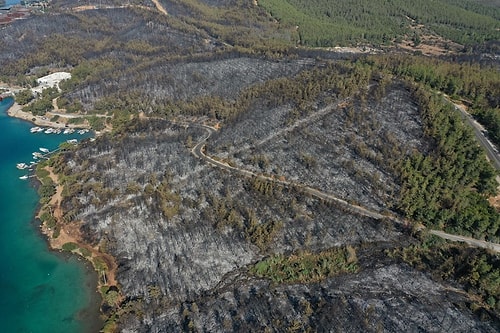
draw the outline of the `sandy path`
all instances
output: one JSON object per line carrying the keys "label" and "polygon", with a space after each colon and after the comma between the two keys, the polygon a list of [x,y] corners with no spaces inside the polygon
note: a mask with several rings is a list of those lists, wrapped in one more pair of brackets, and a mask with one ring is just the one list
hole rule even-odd
{"label": "sandy path", "polygon": [[168,13],[165,9],[159,2],[158,0],[152,0],[152,1],[155,5],[159,11],[165,15],[168,15]]}
{"label": "sandy path", "polygon": [[117,285],[116,275],[117,265],[115,259],[109,254],[100,252],[98,246],[92,247],[84,242],[80,229],[80,223],[75,221],[67,223],[63,222],[62,199],[62,193],[64,186],[59,184],[57,175],[54,173],[52,168],[48,167],[46,169],[49,173],[49,177],[53,180],[56,185],[56,192],[52,197],[49,203],[52,213],[60,227],[60,232],[58,238],[52,238],[53,230],[52,230],[44,225],[41,226],[42,233],[46,235],[51,248],[57,250],[62,250],[63,245],[70,242],[77,244],[79,248],[84,248],[91,252],[90,258],[85,258],[93,264],[93,259],[99,257],[105,262],[108,268],[104,282],[101,275],[99,276],[98,287],[105,285]]}

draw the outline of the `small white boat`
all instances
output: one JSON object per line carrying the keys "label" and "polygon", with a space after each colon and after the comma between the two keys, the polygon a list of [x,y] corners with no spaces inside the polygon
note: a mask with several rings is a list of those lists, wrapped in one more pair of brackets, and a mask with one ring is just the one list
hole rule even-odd
{"label": "small white boat", "polygon": [[39,150],[44,153],[49,153],[49,149],[41,147],[40,146]]}
{"label": "small white boat", "polygon": [[76,144],[77,143],[77,139],[69,139],[71,140],[67,140],[66,142],[72,144]]}
{"label": "small white boat", "polygon": [[70,134],[74,133],[75,130],[71,128],[66,128],[63,133],[64,134]]}
{"label": "small white boat", "polygon": [[54,133],[55,130],[53,128],[50,128],[46,129],[44,133],[46,134],[50,134]]}
{"label": "small white boat", "polygon": [[60,134],[62,132],[61,129],[54,129],[53,133],[58,134]]}
{"label": "small white boat", "polygon": [[39,127],[32,127],[30,130],[31,133],[36,133],[43,129]]}
{"label": "small white boat", "polygon": [[28,175],[23,175],[25,176],[20,176],[19,179],[26,180],[24,179],[28,179]]}
{"label": "small white boat", "polygon": [[37,152],[33,152],[32,154],[34,159],[42,158],[43,156],[41,153]]}
{"label": "small white boat", "polygon": [[21,169],[25,169],[29,166],[25,163],[17,163],[16,166],[18,169],[23,170]]}

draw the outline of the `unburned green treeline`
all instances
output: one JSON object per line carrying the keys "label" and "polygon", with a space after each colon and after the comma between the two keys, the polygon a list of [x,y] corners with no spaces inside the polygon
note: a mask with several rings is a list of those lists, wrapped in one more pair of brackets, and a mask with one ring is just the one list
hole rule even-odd
{"label": "unburned green treeline", "polygon": [[430,30],[446,38],[462,44],[473,44],[499,39],[499,23],[500,11],[497,7],[481,5],[474,1],[462,0],[441,0],[437,1],[427,0],[359,0],[355,2],[347,0],[330,1],[326,0],[262,0],[257,3],[265,9],[283,25],[295,26],[300,37],[300,43],[310,46],[331,46],[361,43],[380,44],[388,44],[394,40],[414,35],[414,31],[409,28],[414,25],[422,24]]}
{"label": "unburned green treeline", "polygon": [[397,207],[406,217],[423,223],[429,227],[443,229],[447,231],[492,240],[500,240],[500,216],[496,210],[490,206],[487,197],[496,193],[497,184],[495,178],[496,172],[487,161],[484,153],[476,141],[470,128],[464,125],[460,117],[443,97],[421,86],[415,86],[414,95],[420,105],[426,133],[434,142],[433,146],[428,154],[416,151],[402,162],[399,169],[402,185],[401,195]]}

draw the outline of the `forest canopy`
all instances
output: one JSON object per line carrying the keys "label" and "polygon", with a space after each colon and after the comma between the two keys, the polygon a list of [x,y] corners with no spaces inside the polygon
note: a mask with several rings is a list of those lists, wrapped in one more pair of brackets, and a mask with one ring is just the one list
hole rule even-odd
{"label": "forest canopy", "polygon": [[353,1],[343,0],[333,2],[326,0],[260,0],[259,5],[266,9],[271,15],[283,24],[296,26],[300,37],[300,43],[309,46],[321,47],[361,43],[379,43],[386,44],[397,38],[401,38],[405,35],[412,35],[411,24],[421,24],[445,38],[464,45],[476,44],[491,40],[498,40],[500,36],[499,26],[500,8],[467,0],[442,0],[438,1],[426,0],[358,0],[354,5]]}

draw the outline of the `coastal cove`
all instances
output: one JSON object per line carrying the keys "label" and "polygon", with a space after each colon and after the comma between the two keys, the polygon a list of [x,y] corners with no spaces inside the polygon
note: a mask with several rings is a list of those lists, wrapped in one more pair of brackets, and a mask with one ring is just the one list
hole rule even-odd
{"label": "coastal cove", "polygon": [[29,174],[27,170],[18,170],[15,165],[20,162],[29,163],[33,152],[39,151],[40,146],[54,151],[65,140],[83,138],[76,133],[69,135],[57,134],[30,133],[31,123],[7,116],[7,111],[13,103],[12,98],[5,98],[0,104],[0,148],[2,152],[0,163],[0,176],[2,180],[0,191],[0,252],[2,260],[2,269],[0,273],[0,318],[2,332],[62,332],[97,332],[102,325],[99,318],[99,296],[96,291],[97,277],[91,265],[79,257],[50,250],[47,241],[40,232],[38,223],[34,219],[39,199],[35,188],[29,178],[25,180],[18,178]]}

